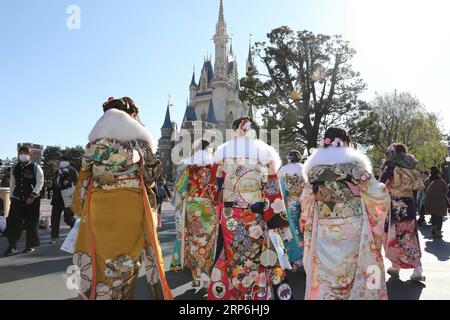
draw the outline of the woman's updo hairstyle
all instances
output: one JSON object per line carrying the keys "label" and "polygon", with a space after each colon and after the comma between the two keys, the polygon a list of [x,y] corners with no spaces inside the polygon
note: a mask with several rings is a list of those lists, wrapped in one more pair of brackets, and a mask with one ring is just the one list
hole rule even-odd
{"label": "woman's updo hairstyle", "polygon": [[103,111],[106,112],[109,110],[114,109],[120,110],[125,112],[131,116],[137,116],[139,113],[139,109],[135,103],[131,98],[127,97],[121,98],[122,99],[117,99],[110,97],[108,101],[103,104]]}
{"label": "woman's updo hairstyle", "polygon": [[395,146],[395,152],[398,153],[407,153],[408,151],[407,147],[404,145],[400,143],[396,143]]}
{"label": "woman's updo hairstyle", "polygon": [[301,153],[297,150],[292,150],[291,152],[290,150],[288,157],[289,163],[300,163],[302,159],[302,157]]}
{"label": "woman's updo hairstyle", "polygon": [[352,143],[352,140],[350,136],[346,130],[340,127],[331,127],[325,132],[324,141],[324,148],[335,147],[343,147]]}

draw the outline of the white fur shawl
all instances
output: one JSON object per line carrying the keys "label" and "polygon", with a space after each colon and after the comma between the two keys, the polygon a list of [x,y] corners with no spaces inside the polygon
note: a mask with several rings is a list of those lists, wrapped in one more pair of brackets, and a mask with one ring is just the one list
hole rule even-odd
{"label": "white fur shawl", "polygon": [[214,159],[212,155],[208,152],[204,150],[200,150],[196,152],[195,151],[194,155],[184,161],[184,164],[187,165],[206,166],[214,163]]}
{"label": "white fur shawl", "polygon": [[299,177],[303,177],[303,165],[299,163],[290,163],[283,167],[282,167],[279,173],[279,176],[286,176],[284,175],[292,176],[296,175]]}
{"label": "white fur shawl", "polygon": [[342,164],[346,163],[357,162],[361,163],[366,170],[370,173],[372,173],[372,166],[368,157],[355,149],[348,147],[331,147],[326,149],[322,148],[317,149],[309,158],[306,162],[303,167],[303,174],[305,179],[307,180],[308,174],[311,169],[318,166],[325,165],[331,165]]}
{"label": "white fur shawl", "polygon": [[92,142],[104,138],[115,139],[120,141],[139,140],[146,141],[149,145],[154,153],[156,152],[157,145],[155,140],[149,131],[140,123],[125,112],[115,109],[110,109],[97,121],[89,136],[89,141]]}
{"label": "white fur shawl", "polygon": [[218,147],[214,157],[216,164],[228,158],[246,158],[250,160],[255,160],[265,164],[271,163],[273,169],[278,172],[282,162],[278,153],[275,149],[264,142],[260,140],[252,139],[248,137],[234,137],[232,140]]}

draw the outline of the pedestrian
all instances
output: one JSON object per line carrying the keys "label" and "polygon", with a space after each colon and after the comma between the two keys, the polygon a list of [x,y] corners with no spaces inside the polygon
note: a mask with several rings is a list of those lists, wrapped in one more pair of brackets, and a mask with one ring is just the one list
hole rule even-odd
{"label": "pedestrian", "polygon": [[220,223],[217,253],[218,258],[212,272],[208,300],[290,300],[294,297],[284,270],[292,269],[282,241],[292,239],[286,214],[286,210],[277,173],[282,162],[276,150],[262,141],[256,139],[257,124],[250,118],[242,118],[233,122],[234,138],[218,148],[215,155],[215,163],[219,165],[217,172],[217,183],[219,187]]}
{"label": "pedestrian", "polygon": [[151,190],[161,171],[161,164],[155,155],[156,151],[156,142],[150,133],[139,120],[139,110],[133,100],[127,97],[120,99],[110,98],[103,106],[104,115],[100,118],[89,135],[89,143],[85,149],[79,178],[73,198],[72,209],[81,218],[73,261],[80,271],[80,294],[84,297],[93,300],[129,300],[133,298],[134,287],[143,263],[147,277],[148,287],[154,299],[161,300],[173,298],[166,280],[163,258],[156,228],[156,198]]}
{"label": "pedestrian", "polygon": [[383,166],[383,173],[380,181],[387,184],[392,200],[391,213],[386,221],[384,245],[385,245],[386,258],[390,260],[393,266],[388,269],[389,274],[394,277],[398,277],[401,269],[415,269],[410,280],[417,281],[425,281],[421,261],[422,253],[420,245],[416,217],[417,212],[413,195],[414,189],[419,191],[426,189],[422,181],[420,172],[417,168],[418,162],[413,155],[409,154],[406,147],[403,144],[395,143],[388,147],[388,157]]}
{"label": "pedestrian", "polygon": [[156,196],[157,206],[157,211],[158,219],[157,228],[160,229],[162,228],[162,207],[165,200],[169,200],[170,201],[172,197],[172,195],[168,186],[167,185],[166,180],[162,177],[158,177],[157,181],[153,190]]}
{"label": "pedestrian", "polygon": [[300,152],[296,150],[292,150],[288,156],[288,163],[286,166],[282,167],[279,173],[284,198],[287,210],[287,215],[289,220],[290,230],[293,236],[291,240],[285,242],[285,246],[287,250],[290,261],[294,271],[298,271],[303,266],[303,234],[300,229],[301,205],[300,200],[305,184],[303,173],[302,157]]}
{"label": "pedestrian", "polygon": [[51,239],[50,244],[55,244],[59,242],[60,224],[61,214],[64,213],[64,222],[72,229],[76,220],[73,212],[70,208],[72,204],[72,196],[74,192],[78,177],[78,173],[76,169],[71,166],[68,157],[62,156],[59,161],[59,167],[53,182],[53,195],[51,203],[52,207],[51,218]]}
{"label": "pedestrian", "polygon": [[425,212],[431,216],[432,231],[432,235],[435,239],[439,239],[443,238],[442,232],[443,218],[447,216],[447,212],[449,207],[448,188],[447,184],[443,178],[437,166],[433,166],[430,170],[431,174],[429,178],[425,183],[426,190],[425,205]]}
{"label": "pedestrian", "polygon": [[40,212],[40,195],[44,181],[44,176],[42,168],[39,165],[32,162],[31,151],[27,146],[21,146],[18,151],[19,162],[11,169],[10,186],[11,203],[9,215],[7,219],[7,235],[9,246],[3,256],[11,256],[17,252],[17,242],[21,235],[24,225],[26,232],[26,246],[22,253],[28,254],[34,252],[36,247],[40,245],[38,233],[38,227]]}
{"label": "pedestrian", "polygon": [[218,199],[218,188],[216,182],[216,175],[218,167],[214,162],[211,145],[208,140],[202,139],[194,143],[194,154],[184,162],[185,170],[177,184],[175,196],[175,207],[182,207],[181,212],[177,213],[177,236],[172,257],[171,271],[180,271],[186,268],[191,271],[193,279],[192,287],[200,287],[204,290],[209,289],[210,277],[215,260],[216,239],[218,227],[218,211],[216,206]]}
{"label": "pedestrian", "polygon": [[[418,225],[420,226],[424,226],[427,224],[425,218],[425,205],[426,189],[417,192],[417,196],[416,200],[419,216]],[[429,170],[425,170],[422,174],[422,180],[424,184],[429,178]]]}
{"label": "pedestrian", "polygon": [[[384,223],[390,207],[390,198],[386,187],[375,179],[370,161],[365,155],[353,148],[351,138],[345,129],[338,127],[331,127],[325,133],[324,139],[320,146],[305,163],[303,172],[306,183],[301,199],[302,210],[301,225],[304,236],[304,265],[307,276],[305,300],[387,300],[387,293],[384,262],[381,251]],[[376,279],[372,278],[372,270],[378,270]]]}

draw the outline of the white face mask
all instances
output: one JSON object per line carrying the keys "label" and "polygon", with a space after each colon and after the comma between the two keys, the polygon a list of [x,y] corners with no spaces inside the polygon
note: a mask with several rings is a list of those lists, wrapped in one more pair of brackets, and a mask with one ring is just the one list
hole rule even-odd
{"label": "white face mask", "polygon": [[67,161],[61,161],[60,164],[60,168],[67,168],[69,166],[69,162]]}
{"label": "white face mask", "polygon": [[30,160],[30,156],[27,154],[20,154],[19,156],[19,160],[22,162],[29,162]]}

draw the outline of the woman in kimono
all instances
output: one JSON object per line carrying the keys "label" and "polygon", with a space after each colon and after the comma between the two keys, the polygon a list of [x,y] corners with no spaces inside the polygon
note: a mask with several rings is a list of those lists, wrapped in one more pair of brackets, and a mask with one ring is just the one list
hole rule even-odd
{"label": "woman in kimono", "polygon": [[178,208],[176,221],[177,227],[177,237],[172,258],[171,271],[179,271],[187,268],[192,271],[193,281],[193,287],[202,287],[208,290],[210,277],[215,258],[218,219],[216,206],[218,195],[218,190],[216,182],[217,165],[215,165],[209,140],[200,140],[194,144],[195,154],[184,162],[185,166],[184,172],[178,182],[176,189],[176,203],[174,207]]}
{"label": "woman in kimono", "polygon": [[156,205],[155,196],[151,190],[161,170],[159,161],[155,155],[155,141],[149,132],[139,121],[138,108],[130,98],[117,99],[111,98],[103,106],[104,114],[98,121],[91,132],[82,163],[82,167],[73,199],[72,210],[82,218],[75,248],[74,263],[79,269],[80,282],[79,286],[80,294],[86,299],[97,300],[121,300],[132,299],[134,288],[142,263],[144,263],[147,275],[149,289],[155,299],[173,299],[165,277],[163,259],[156,229]]}
{"label": "woman in kimono", "polygon": [[294,272],[300,269],[303,264],[303,235],[300,229],[301,206],[300,202],[300,198],[302,194],[305,183],[303,177],[303,165],[300,163],[302,158],[300,151],[294,150],[289,153],[288,158],[289,163],[280,170],[279,175],[281,182],[284,197],[287,209],[287,213],[291,232],[293,236],[292,240],[284,242]]}
{"label": "woman in kimono", "polygon": [[351,147],[351,138],[344,129],[334,127],[327,130],[321,147],[314,152],[304,165],[304,174],[306,185],[301,199],[302,211],[301,223],[304,234],[304,265],[307,276],[306,291],[306,300],[387,300],[384,263],[381,252],[384,223],[390,204],[390,198],[386,188],[373,177],[371,164],[367,157]]}
{"label": "woman in kimono", "polygon": [[220,254],[212,272],[208,300],[261,300],[278,299],[287,300],[292,299],[292,290],[287,282],[284,269],[291,269],[284,246],[283,240],[293,238],[290,232],[285,206],[277,173],[281,163],[278,153],[264,142],[254,139],[256,124],[251,118],[243,118],[234,122],[233,127],[235,135],[231,141],[219,147],[215,155],[215,162],[220,165],[217,171],[218,183],[220,190],[220,228],[218,254]]}
{"label": "woman in kimono", "polygon": [[417,168],[418,162],[413,156],[407,153],[406,147],[401,144],[393,144],[388,149],[389,156],[382,168],[381,182],[386,183],[392,198],[392,210],[386,222],[385,235],[385,246],[386,258],[391,261],[392,267],[387,270],[391,276],[398,277],[400,269],[415,269],[410,280],[417,281],[424,281],[421,259],[422,256],[418,233],[418,227],[416,219],[416,208],[413,194],[414,190],[421,191],[425,188],[421,178],[421,173]]}

